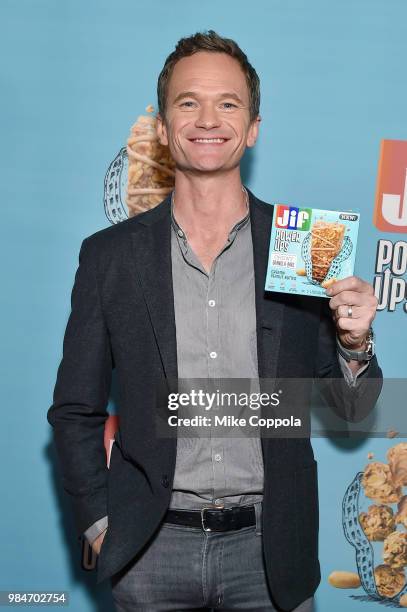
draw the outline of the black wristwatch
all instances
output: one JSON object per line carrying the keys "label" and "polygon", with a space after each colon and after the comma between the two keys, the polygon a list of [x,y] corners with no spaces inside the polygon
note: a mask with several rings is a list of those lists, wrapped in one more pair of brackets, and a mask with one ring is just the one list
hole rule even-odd
{"label": "black wristwatch", "polygon": [[339,340],[338,335],[336,335],[336,342],[338,351],[342,356],[347,361],[355,360],[359,362],[370,361],[375,354],[375,348],[374,335],[372,327],[370,327],[366,340],[366,351],[354,351],[343,347]]}

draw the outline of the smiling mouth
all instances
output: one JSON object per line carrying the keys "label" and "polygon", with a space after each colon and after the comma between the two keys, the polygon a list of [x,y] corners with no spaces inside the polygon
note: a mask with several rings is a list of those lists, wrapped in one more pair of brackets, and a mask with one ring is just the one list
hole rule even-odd
{"label": "smiling mouth", "polygon": [[199,144],[223,144],[223,143],[228,141],[230,139],[220,138],[197,138],[195,139],[189,139],[191,142]]}

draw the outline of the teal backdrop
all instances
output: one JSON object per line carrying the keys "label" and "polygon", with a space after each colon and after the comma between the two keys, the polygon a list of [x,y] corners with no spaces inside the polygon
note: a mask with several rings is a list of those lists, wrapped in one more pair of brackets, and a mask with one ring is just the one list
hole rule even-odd
{"label": "teal backdrop", "polygon": [[[356,274],[373,283],[377,243],[380,239],[407,240],[407,233],[382,233],[373,226],[373,210],[381,139],[407,140],[406,108],[407,8],[406,0],[327,0],[185,1],[87,0],[1,0],[1,87],[2,255],[2,382],[3,410],[1,542],[0,590],[69,590],[72,609],[84,612],[112,609],[107,585],[95,585],[95,572],[84,569],[68,502],[63,493],[51,440],[51,429],[46,419],[62,349],[62,340],[70,307],[70,295],[82,239],[109,224],[103,208],[103,179],[109,164],[126,141],[131,126],[149,103],[156,107],[156,81],[165,59],[179,38],[208,28],[235,39],[247,54],[261,78],[261,133],[257,145],[244,164],[243,180],[256,195],[267,201],[335,209],[355,209],[361,212]],[[321,584],[317,593],[317,612],[378,611],[379,603],[354,600],[349,595],[363,595],[362,589],[347,591],[331,587],[326,579],[332,570],[356,571],[354,551],[344,537],[341,520],[342,497],[353,476],[366,465],[368,451],[382,462],[390,445],[403,440],[369,439],[356,443],[316,438],[313,445],[319,468]],[[375,321],[378,359],[387,378],[406,378],[407,315],[401,303],[394,312],[380,310]]]}

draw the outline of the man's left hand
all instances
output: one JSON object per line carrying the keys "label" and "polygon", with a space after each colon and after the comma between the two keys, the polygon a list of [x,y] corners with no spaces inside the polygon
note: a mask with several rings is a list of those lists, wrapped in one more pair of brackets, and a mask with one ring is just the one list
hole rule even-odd
{"label": "man's left hand", "polygon": [[350,276],[333,283],[327,291],[327,295],[332,296],[329,303],[335,323],[339,340],[344,347],[351,350],[362,351],[366,349],[366,339],[368,332],[377,310],[378,300],[375,295],[373,286],[359,277],[354,276]]}

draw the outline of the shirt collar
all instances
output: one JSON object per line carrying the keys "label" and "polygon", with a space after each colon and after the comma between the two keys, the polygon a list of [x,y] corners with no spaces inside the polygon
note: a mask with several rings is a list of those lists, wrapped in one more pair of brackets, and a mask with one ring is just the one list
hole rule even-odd
{"label": "shirt collar", "polygon": [[[246,215],[233,226],[228,235],[228,240],[231,241],[236,235],[237,231],[243,227],[249,222],[250,218],[249,197],[247,191],[243,185],[242,190],[244,191],[246,198]],[[172,225],[176,233],[182,238],[186,241],[186,235],[185,233],[176,220],[174,214],[174,189],[171,193],[171,217]]]}

